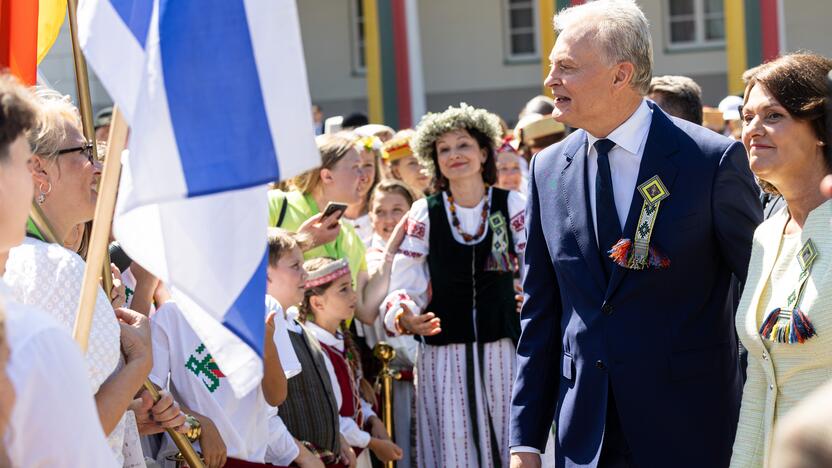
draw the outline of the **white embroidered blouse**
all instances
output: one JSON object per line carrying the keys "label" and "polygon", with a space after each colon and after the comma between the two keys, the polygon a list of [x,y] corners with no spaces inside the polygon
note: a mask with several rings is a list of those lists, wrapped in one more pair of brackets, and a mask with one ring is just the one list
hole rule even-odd
{"label": "white embroidered blouse", "polygon": [[[429,269],[426,260],[429,252],[430,224],[427,199],[420,199],[414,203],[408,215],[407,230],[406,235],[394,259],[388,295],[380,306],[380,315],[384,317],[385,327],[390,334],[398,335],[395,325],[395,316],[401,309],[401,304],[406,304],[414,314],[420,314],[429,303],[430,279]],[[525,218],[526,196],[513,190],[508,197],[509,225],[511,235],[519,262],[522,267],[526,243]],[[455,205],[456,214],[463,232],[470,233],[477,232],[482,221],[483,199],[476,206],[468,208]],[[481,236],[469,242],[465,241],[456,229],[451,228],[452,236],[456,242],[467,245],[478,244],[487,235],[490,228],[487,226]],[[446,216],[451,219],[447,193],[442,193]],[[488,188],[488,198],[490,204],[493,190]]]}

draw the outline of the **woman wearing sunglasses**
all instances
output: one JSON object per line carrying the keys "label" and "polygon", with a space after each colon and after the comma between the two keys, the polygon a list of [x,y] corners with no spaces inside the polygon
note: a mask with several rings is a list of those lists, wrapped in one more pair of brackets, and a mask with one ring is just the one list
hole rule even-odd
{"label": "woman wearing sunglasses", "polygon": [[[52,90],[42,89],[36,92],[37,103],[40,108],[36,124],[29,134],[29,142],[33,155],[29,164],[34,190],[34,199],[44,214],[51,236],[46,235],[47,228],[29,223],[27,238],[22,245],[11,249],[3,278],[10,288],[10,294],[17,302],[37,306],[51,315],[69,331],[73,330],[85,267],[84,260],[74,252],[62,247],[77,226],[93,219],[101,167],[91,156],[91,149],[82,134],[79,112],[65,97]],[[114,311],[103,290],[99,287],[85,359],[100,421],[117,461],[126,465],[143,464],[143,458],[138,437],[140,429],[144,433],[161,432],[164,427],[181,427],[185,417],[168,393],[151,409],[149,394],[134,399],[152,367],[150,331],[147,318],[134,311],[120,308]]]}

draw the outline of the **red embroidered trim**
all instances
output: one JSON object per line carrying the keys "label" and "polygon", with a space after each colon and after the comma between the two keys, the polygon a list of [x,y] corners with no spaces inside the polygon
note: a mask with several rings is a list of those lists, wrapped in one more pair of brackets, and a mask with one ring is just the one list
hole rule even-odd
{"label": "red embroidered trim", "polygon": [[308,288],[316,287],[333,281],[343,276],[351,274],[348,265],[323,276],[309,280],[305,283],[305,287]]}
{"label": "red embroidered trim", "polygon": [[407,256],[407,257],[416,258],[422,257],[424,254],[418,252],[408,251],[410,250],[399,249],[397,253]]}
{"label": "red embroidered trim", "polygon": [[512,229],[516,232],[520,232],[524,229],[525,225],[525,212],[520,212],[511,218],[510,222]]}
{"label": "red embroidered trim", "polygon": [[424,223],[408,218],[407,223],[406,235],[422,240],[424,240],[426,233],[426,227]]}

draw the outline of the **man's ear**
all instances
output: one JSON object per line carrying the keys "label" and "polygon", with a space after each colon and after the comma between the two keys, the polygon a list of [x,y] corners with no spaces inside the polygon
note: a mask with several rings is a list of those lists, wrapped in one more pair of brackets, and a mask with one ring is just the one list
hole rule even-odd
{"label": "man's ear", "polygon": [[617,63],[615,73],[613,79],[613,86],[617,88],[621,88],[629,85],[632,81],[634,74],[634,65],[629,62],[622,62],[618,64]]}

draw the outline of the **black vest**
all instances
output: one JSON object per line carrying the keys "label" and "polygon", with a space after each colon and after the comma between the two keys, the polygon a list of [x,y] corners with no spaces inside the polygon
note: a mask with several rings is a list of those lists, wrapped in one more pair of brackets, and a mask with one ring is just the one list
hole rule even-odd
{"label": "black vest", "polygon": [[[493,232],[490,227],[482,241],[474,245],[462,245],[452,237],[452,227],[446,214],[442,193],[427,197],[430,224],[428,264],[431,281],[432,297],[425,311],[432,312],[441,319],[442,332],[437,335],[423,338],[427,344],[438,345],[479,342],[484,343],[492,342],[509,337],[516,343],[520,333],[519,315],[516,311],[515,293],[512,272],[485,271],[486,262],[491,253]],[[490,214],[501,212],[508,225],[510,218],[508,212],[508,191],[492,188]],[[514,258],[515,254],[511,231],[507,225],[509,254]]]}
{"label": "black vest", "polygon": [[300,374],[288,380],[288,397],[279,408],[279,415],[294,438],[311,443],[319,449],[327,450],[337,455],[340,449],[339,438],[339,414],[329,376],[324,360],[323,351],[305,329],[302,333],[288,332],[294,350],[303,370]]}

